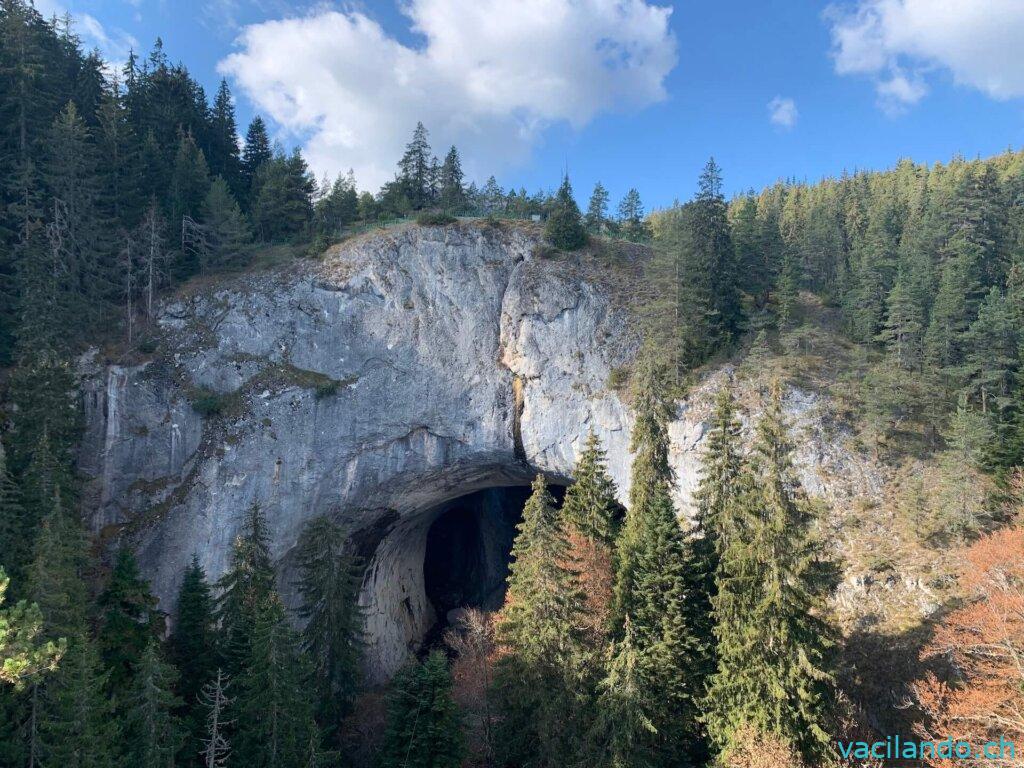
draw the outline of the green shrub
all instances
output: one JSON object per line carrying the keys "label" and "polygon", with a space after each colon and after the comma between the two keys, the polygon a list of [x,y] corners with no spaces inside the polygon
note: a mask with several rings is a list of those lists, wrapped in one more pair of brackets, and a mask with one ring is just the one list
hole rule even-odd
{"label": "green shrub", "polygon": [[213,417],[222,414],[225,408],[228,395],[218,393],[208,389],[200,388],[193,391],[190,398],[193,409],[202,416],[207,417]]}
{"label": "green shrub", "polygon": [[624,366],[619,366],[611,370],[609,375],[608,384],[609,388],[616,391],[620,391],[624,389],[628,383],[630,373],[628,368]]}
{"label": "green shrub", "polygon": [[446,212],[440,211],[424,211],[419,214],[416,219],[417,224],[424,226],[443,226],[455,223],[457,219]]}
{"label": "green shrub", "polygon": [[316,384],[314,388],[314,394],[316,399],[322,399],[336,394],[340,385],[339,381],[332,379],[327,379]]}

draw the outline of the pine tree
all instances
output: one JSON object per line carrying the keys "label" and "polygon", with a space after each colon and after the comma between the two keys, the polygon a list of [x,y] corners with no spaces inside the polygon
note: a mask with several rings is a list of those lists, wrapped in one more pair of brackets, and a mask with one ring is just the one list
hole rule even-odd
{"label": "pine tree", "polygon": [[12,685],[16,691],[21,689],[28,680],[55,668],[66,649],[66,641],[43,640],[39,638],[43,624],[42,616],[38,606],[23,600],[8,608],[3,608],[10,582],[5,570],[0,565],[0,684]]}
{"label": "pine tree", "polygon": [[240,667],[236,705],[237,727],[234,747],[237,764],[262,768],[305,768],[319,758],[319,733],[313,717],[314,703],[309,684],[309,672],[300,652],[299,638],[289,624],[280,598],[274,592],[262,605],[254,621],[247,655]]}
{"label": "pine tree", "polygon": [[202,220],[209,243],[208,257],[201,266],[204,271],[229,269],[243,267],[248,261],[252,247],[252,236],[247,222],[227,183],[222,177],[218,176],[211,185],[203,203]]}
{"label": "pine tree", "polygon": [[166,768],[174,764],[176,754],[182,741],[182,730],[174,711],[182,704],[172,693],[176,675],[176,671],[159,657],[156,640],[152,640],[140,657],[129,694],[125,701],[125,739],[127,764],[139,768]]}
{"label": "pine tree", "polygon": [[452,682],[447,660],[441,651],[433,651],[423,663],[413,663],[401,670],[392,682],[392,689],[388,698],[387,721],[380,750],[380,768],[456,768],[461,765],[465,750],[458,709],[452,698]]}
{"label": "pine tree", "polygon": [[810,529],[810,512],[793,473],[779,385],[775,385],[758,427],[752,455],[741,479],[742,497],[738,503],[737,530],[725,542],[717,578],[717,593],[713,601],[719,664],[705,702],[707,731],[718,750],[729,751],[737,735],[748,729],[775,737],[795,748],[810,765],[818,765],[833,752],[828,727],[831,708],[832,678],[829,672],[831,633],[823,615],[827,572]]}
{"label": "pine tree", "polygon": [[587,238],[579,209],[574,199],[568,175],[565,175],[554,199],[545,230],[545,237],[553,246],[562,250],[577,250],[586,244]]}
{"label": "pine tree", "polygon": [[574,699],[578,694],[579,664],[582,655],[584,602],[572,569],[567,566],[568,547],[560,517],[542,475],[535,478],[513,546],[505,604],[495,621],[497,644],[506,650],[497,664],[496,679],[502,712],[497,741],[509,761],[555,762],[569,757],[570,745],[581,727]]}
{"label": "pine tree", "polygon": [[464,183],[464,177],[460,158],[456,147],[452,146],[446,156],[439,175],[440,197],[440,205],[444,210],[455,213],[461,212],[466,206],[467,198]]}
{"label": "pine tree", "polygon": [[342,527],[321,516],[308,524],[303,531],[297,547],[298,589],[302,602],[299,614],[306,622],[303,632],[303,647],[312,663],[318,694],[318,707],[321,721],[333,728],[347,712],[358,687],[360,658],[363,647],[363,616],[357,603],[362,579],[362,569],[350,551]]}
{"label": "pine tree", "polygon": [[265,517],[257,502],[247,511],[242,529],[233,545],[229,568],[217,583],[218,596],[216,613],[221,639],[220,645],[226,673],[237,680],[241,666],[249,656],[251,639],[257,620],[275,593],[275,575],[269,549],[269,536]]}
{"label": "pine tree", "polygon": [[592,193],[584,220],[587,232],[593,235],[601,235],[608,221],[608,213],[609,193],[600,182],[597,182]]}
{"label": "pine tree", "polygon": [[157,608],[157,601],[150,592],[148,583],[141,577],[135,557],[128,547],[122,547],[117,554],[108,584],[98,598],[99,624],[98,646],[104,663],[109,672],[110,691],[118,695],[129,688],[134,673],[148,647],[162,635],[164,628],[164,618]]}

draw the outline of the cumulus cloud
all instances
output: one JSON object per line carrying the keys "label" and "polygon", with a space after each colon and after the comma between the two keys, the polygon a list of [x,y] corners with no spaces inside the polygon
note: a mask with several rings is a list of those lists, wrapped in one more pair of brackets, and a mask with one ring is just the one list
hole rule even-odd
{"label": "cumulus cloud", "polygon": [[793,128],[797,123],[799,115],[795,102],[792,98],[785,98],[780,96],[776,96],[768,103],[769,119],[772,124],[786,130]]}
{"label": "cumulus cloud", "polygon": [[319,9],[309,15],[265,22],[243,28],[238,40],[238,51],[221,62],[220,70],[234,79],[246,95],[284,130],[304,139],[307,157],[318,173],[354,167],[361,185],[372,188],[391,178],[396,160],[419,119],[428,127],[439,155],[453,142],[461,148],[469,173],[478,176],[524,160],[546,126],[562,121],[579,128],[603,111],[644,107],[665,98],[664,79],[676,64],[676,41],[668,26],[671,9],[636,0],[411,0],[402,7],[421,43],[415,46],[404,45],[362,12]]}
{"label": "cumulus cloud", "polygon": [[858,0],[854,5],[831,5],[824,15],[831,31],[835,69],[839,75],[865,75],[874,79],[881,107],[892,112],[907,108],[921,100],[928,92],[927,78],[938,70],[948,70],[956,83],[979,90],[995,99],[1009,99],[1024,96],[1024,56],[1021,51],[1021,42],[1024,38],[1024,1],[1012,0]]}

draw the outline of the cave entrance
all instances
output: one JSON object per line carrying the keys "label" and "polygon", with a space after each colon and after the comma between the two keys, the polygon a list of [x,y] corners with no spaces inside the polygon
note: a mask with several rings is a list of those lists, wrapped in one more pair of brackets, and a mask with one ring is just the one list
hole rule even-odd
{"label": "cave entrance", "polygon": [[[512,546],[525,504],[530,495],[529,486],[505,486],[485,489],[454,499],[441,508],[427,532],[423,566],[424,591],[434,611],[435,622],[424,639],[423,647],[429,647],[457,617],[460,610],[467,608],[478,608],[488,611],[500,610],[504,600]],[[560,502],[565,490],[562,486],[550,486],[551,494]]]}

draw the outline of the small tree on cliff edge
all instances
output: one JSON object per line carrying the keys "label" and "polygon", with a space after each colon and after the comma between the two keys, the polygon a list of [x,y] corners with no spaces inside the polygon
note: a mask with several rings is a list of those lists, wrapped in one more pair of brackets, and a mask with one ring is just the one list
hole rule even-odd
{"label": "small tree on cliff edge", "polygon": [[564,250],[577,250],[587,243],[587,236],[580,211],[574,198],[568,175],[566,175],[554,199],[551,212],[548,218],[545,233],[546,239],[557,248]]}

